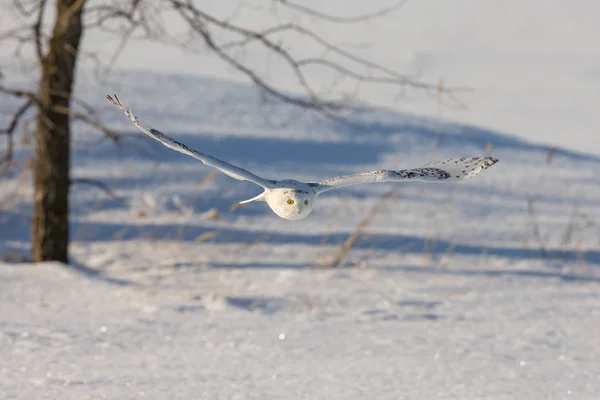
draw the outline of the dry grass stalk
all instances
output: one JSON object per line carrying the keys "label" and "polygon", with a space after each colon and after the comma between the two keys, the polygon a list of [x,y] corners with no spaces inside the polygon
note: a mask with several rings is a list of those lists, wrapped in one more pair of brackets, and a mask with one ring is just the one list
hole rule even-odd
{"label": "dry grass stalk", "polygon": [[320,266],[322,268],[335,268],[339,266],[345,258],[361,236],[365,228],[371,223],[375,216],[381,212],[385,204],[390,200],[396,196],[396,189],[393,189],[380,198],[365,217],[360,222],[352,233],[339,248],[337,254],[329,259],[324,261]]}

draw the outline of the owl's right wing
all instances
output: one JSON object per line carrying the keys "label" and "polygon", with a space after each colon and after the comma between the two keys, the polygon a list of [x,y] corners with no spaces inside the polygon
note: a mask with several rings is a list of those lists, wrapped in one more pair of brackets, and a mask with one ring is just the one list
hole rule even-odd
{"label": "owl's right wing", "polygon": [[231,177],[239,180],[252,182],[266,189],[273,187],[276,181],[264,179],[246,170],[223,161],[207,154],[201,153],[190,148],[184,144],[177,141],[171,138],[167,135],[155,129],[144,126],[132,112],[131,109],[127,110],[121,103],[117,96],[111,97],[110,95],[106,98],[123,111],[127,117],[131,120],[138,129],[147,135],[160,142],[165,146],[187,155],[194,157],[207,165],[215,168],[221,171]]}
{"label": "owl's right wing", "polygon": [[329,179],[316,183],[310,183],[317,194],[341,187],[352,185],[368,183],[381,182],[422,181],[459,181],[471,178],[498,162],[497,159],[490,157],[475,157],[471,158],[461,158],[449,159],[432,163],[419,168],[394,171],[390,170],[381,169],[369,172],[341,176]]}

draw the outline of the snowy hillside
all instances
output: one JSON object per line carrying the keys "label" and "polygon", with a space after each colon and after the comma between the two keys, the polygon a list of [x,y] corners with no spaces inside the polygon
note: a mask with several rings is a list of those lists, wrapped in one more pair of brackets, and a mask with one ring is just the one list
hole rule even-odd
{"label": "snowy hillside", "polygon": [[[265,99],[251,86],[183,75],[132,71],[115,73],[101,86],[91,79],[80,79],[77,95],[101,108],[103,120],[127,135],[120,147],[82,126],[77,126],[73,151],[73,176],[103,181],[120,198],[110,198],[92,186],[75,185],[72,192],[72,265],[0,264],[0,391],[8,398],[38,399],[125,398],[182,399],[448,399],[597,399],[600,395],[600,341],[595,333],[600,327],[600,157],[548,147],[484,128],[383,111],[354,110],[351,123],[342,124]],[[104,97],[115,92],[146,124],[169,133],[189,146],[224,159],[268,178],[319,180],[341,174],[383,168],[418,167],[440,158],[491,155],[501,162],[469,182],[458,184],[376,184],[351,187],[323,194],[313,213],[303,221],[286,221],[275,216],[263,202],[237,207],[236,202],[259,194],[259,187],[227,177],[145,138]],[[30,142],[19,137],[14,175],[0,181],[0,255],[8,260],[28,255],[28,220],[31,204],[30,173],[21,171],[30,151]]]}
{"label": "snowy hillside", "polygon": [[[600,154],[600,141],[596,139],[600,120],[600,52],[596,50],[600,29],[597,18],[600,13],[600,2],[589,0],[568,1],[528,0],[417,0],[343,0],[343,9],[339,0],[295,0],[304,6],[342,17],[356,16],[399,4],[395,11],[369,22],[352,24],[330,24],[292,10],[276,1],[247,0],[239,1],[201,1],[211,14],[257,30],[285,22],[298,23],[315,31],[331,42],[395,71],[436,83],[441,79],[449,86],[468,87],[473,90],[460,94],[465,107],[445,107],[443,117],[464,123],[490,127],[545,144]],[[121,37],[89,30],[84,37],[85,52],[97,54],[100,60],[115,62],[115,68],[151,69],[155,71],[204,75],[247,81],[246,77],[235,71],[209,52],[184,51],[178,46],[135,40],[121,52]],[[398,89],[388,85],[361,85],[361,97],[374,103],[423,115],[438,116],[436,99],[423,93],[409,92],[399,96]],[[296,77],[260,48],[251,48],[243,52],[243,61],[275,83],[289,90],[304,93]],[[5,7],[0,15],[0,25],[7,28],[20,20],[12,0],[4,0]],[[330,90],[332,83],[342,84],[320,69],[310,76],[316,90]],[[167,32],[173,37],[185,37],[181,20],[166,12],[163,18]],[[0,65],[5,73],[5,67],[20,67],[21,61],[0,43]],[[303,54],[312,51],[312,43],[291,35],[285,38],[285,44]],[[88,65],[95,66],[95,61],[87,59]]]}
{"label": "snowy hillside", "polygon": [[[541,143],[600,154],[600,141],[596,139],[600,120],[600,53],[595,49],[600,30],[597,18],[600,13],[600,3],[592,0],[566,1],[531,0],[426,0],[412,1],[380,0],[343,0],[344,8],[339,8],[340,0],[301,0],[303,5],[334,15],[355,16],[395,4],[401,5],[396,11],[370,22],[354,24],[329,24],[292,12],[274,2],[259,0],[247,0],[244,7],[233,1],[218,1],[206,2],[213,15],[230,16],[239,24],[259,28],[287,21],[313,28],[329,40],[393,70],[435,82],[443,78],[446,85],[472,88],[469,92],[461,93],[461,99],[467,107],[447,107],[442,111],[445,117],[468,124],[481,125],[512,133]],[[137,42],[118,56],[117,65],[122,68],[151,68],[157,71],[209,75],[229,79],[245,79],[211,55],[186,52],[176,47]],[[399,97],[397,87],[366,85],[360,89],[363,98],[382,105],[423,115],[437,116],[436,102],[428,94],[409,92]],[[297,79],[277,66],[273,57],[265,57],[264,51],[253,49],[244,54],[244,60],[260,71],[268,71],[269,79],[291,90],[302,91]],[[85,38],[89,50],[99,51],[107,60],[111,58],[121,39],[104,35],[90,35]],[[319,88],[329,88],[333,82],[328,74],[314,74],[312,81]],[[285,39],[288,45],[301,51],[311,48],[293,36]],[[175,32],[182,24],[168,24]]]}

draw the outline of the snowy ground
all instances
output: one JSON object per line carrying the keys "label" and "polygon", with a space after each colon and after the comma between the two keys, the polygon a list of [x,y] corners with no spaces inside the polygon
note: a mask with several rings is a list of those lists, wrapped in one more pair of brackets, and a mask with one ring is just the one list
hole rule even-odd
{"label": "snowy ground", "polygon": [[[386,112],[364,110],[355,112],[356,122],[343,126],[283,105],[265,104],[252,87],[204,78],[136,71],[115,73],[104,87],[82,78],[78,94],[100,107],[105,120],[131,134],[120,148],[80,126],[76,129],[73,164],[74,176],[102,180],[123,199],[110,199],[94,188],[76,185],[72,193],[72,265],[0,264],[0,393],[2,398],[43,399],[151,398],[162,399],[420,399],[443,398],[466,399],[596,399],[600,397],[600,250],[600,157],[550,148],[487,129]],[[310,218],[293,222],[277,218],[262,202],[235,209],[234,202],[259,194],[257,187],[213,172],[198,162],[143,139],[103,97],[114,91],[144,122],[170,133],[191,146],[228,160],[269,178],[321,179],[350,172],[418,166],[437,158],[491,154],[502,161],[467,184],[360,185],[324,194]],[[6,258],[27,256],[31,190],[29,172],[19,173],[30,151],[28,142],[19,138],[15,174],[0,181],[0,255]],[[323,268],[378,202],[381,206],[337,268]],[[398,189],[391,200],[380,200],[392,187]]]}
{"label": "snowy ground", "polygon": [[[189,266],[178,268],[149,265],[156,282],[142,286],[96,279],[56,264],[5,266],[0,267],[0,311],[2,315],[0,344],[2,398],[43,399],[120,399],[141,398],[164,399],[442,399],[598,399],[600,373],[598,323],[600,319],[598,284],[540,274],[490,270],[483,266],[472,272],[398,265],[394,267],[322,271],[290,267]],[[141,242],[137,249],[145,252],[151,245]]]}

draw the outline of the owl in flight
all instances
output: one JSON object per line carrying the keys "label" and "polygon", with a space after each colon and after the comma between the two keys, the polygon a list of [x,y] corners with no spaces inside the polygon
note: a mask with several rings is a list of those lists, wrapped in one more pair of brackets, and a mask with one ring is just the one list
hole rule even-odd
{"label": "owl in flight", "polygon": [[359,184],[378,182],[425,181],[460,181],[473,177],[496,163],[497,159],[490,157],[456,158],[432,163],[419,168],[400,170],[396,171],[383,169],[362,173],[341,176],[320,181],[307,183],[289,179],[276,181],[262,178],[246,170],[206,154],[198,152],[175,140],[160,131],[144,126],[133,113],[122,105],[115,94],[114,98],[107,95],[108,100],[121,109],[139,130],[170,148],[193,157],[207,165],[218,169],[229,176],[239,180],[252,182],[264,189],[262,193],[250,199],[239,202],[242,204],[254,201],[266,201],[273,212],[284,219],[293,220],[299,220],[308,216],[311,212],[318,195],[324,192],[345,186]]}

